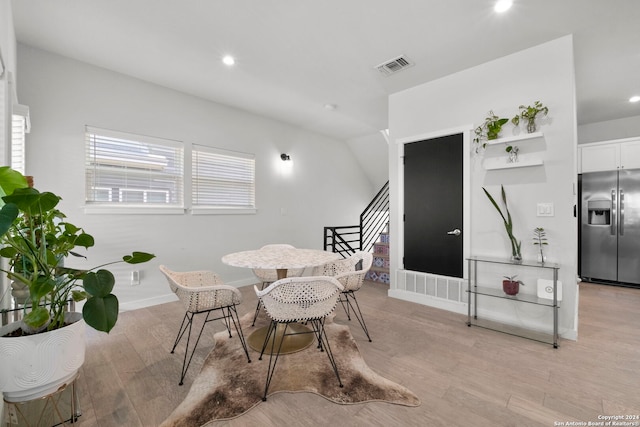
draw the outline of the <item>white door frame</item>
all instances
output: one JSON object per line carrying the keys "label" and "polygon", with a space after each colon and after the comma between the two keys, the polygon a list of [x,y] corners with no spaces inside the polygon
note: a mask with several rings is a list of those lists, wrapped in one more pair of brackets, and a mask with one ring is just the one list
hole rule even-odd
{"label": "white door frame", "polygon": [[[463,134],[463,181],[464,185],[463,194],[463,263],[470,253],[471,241],[470,222],[471,214],[470,179],[471,157],[471,145],[473,125],[461,125],[461,126],[428,133],[395,139],[395,143],[397,147],[395,159],[397,173],[395,177],[395,185],[390,189],[392,196],[395,194],[397,214],[392,215],[392,222],[393,238],[391,256],[391,285],[389,293],[390,296],[413,300],[417,302],[425,303],[425,299],[416,294],[416,298],[411,298],[405,289],[398,289],[398,280],[400,275],[405,273],[404,266],[402,262],[404,255],[404,171],[403,161],[405,144],[457,134]],[[468,279],[468,269],[463,265],[463,280]],[[459,277],[450,279],[461,281]],[[428,305],[439,305],[428,303]]]}

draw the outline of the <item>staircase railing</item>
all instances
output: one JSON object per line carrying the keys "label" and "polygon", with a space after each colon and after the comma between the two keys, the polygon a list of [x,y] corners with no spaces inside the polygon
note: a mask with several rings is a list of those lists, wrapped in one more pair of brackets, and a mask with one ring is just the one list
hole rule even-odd
{"label": "staircase railing", "polygon": [[361,233],[360,242],[361,251],[370,252],[381,233],[388,230],[389,218],[389,182],[387,181],[373,199],[370,203],[360,215],[360,229]]}
{"label": "staircase railing", "polygon": [[389,218],[389,184],[387,181],[369,204],[363,211],[360,216],[360,225],[324,227],[324,249],[332,252],[341,254],[344,258],[359,250],[370,252],[381,233],[388,230]]}
{"label": "staircase railing", "polygon": [[357,224],[352,226],[324,227],[324,249],[328,251],[341,254],[345,258],[360,249],[360,228]]}

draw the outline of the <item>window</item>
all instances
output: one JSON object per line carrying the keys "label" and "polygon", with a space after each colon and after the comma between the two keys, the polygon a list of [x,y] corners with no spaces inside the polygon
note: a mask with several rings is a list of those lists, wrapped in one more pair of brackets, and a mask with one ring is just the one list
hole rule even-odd
{"label": "window", "polygon": [[24,174],[25,174],[26,165],[25,148],[25,135],[30,132],[30,124],[29,107],[22,105],[13,105],[11,141],[11,168]]}
{"label": "window", "polygon": [[193,208],[212,208],[228,210],[242,210],[251,211],[255,210],[255,162],[254,155],[250,154],[227,151],[204,146],[194,145],[192,153],[192,198]]}
{"label": "window", "polygon": [[183,207],[184,201],[183,192],[184,184],[184,148],[181,142],[100,129],[86,126],[86,205],[103,206],[128,206]]}

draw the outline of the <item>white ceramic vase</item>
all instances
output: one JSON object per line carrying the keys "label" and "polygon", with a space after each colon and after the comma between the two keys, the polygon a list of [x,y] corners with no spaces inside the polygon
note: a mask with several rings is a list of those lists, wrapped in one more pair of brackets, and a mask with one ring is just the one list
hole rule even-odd
{"label": "white ceramic vase", "polygon": [[55,391],[62,385],[72,380],[84,362],[86,341],[85,336],[86,325],[81,313],[66,313],[66,320],[73,323],[62,328],[47,332],[19,337],[3,337],[20,327],[21,322],[16,322],[3,326],[0,330],[0,390],[4,395],[4,399],[9,402],[19,402],[31,400],[47,395]]}

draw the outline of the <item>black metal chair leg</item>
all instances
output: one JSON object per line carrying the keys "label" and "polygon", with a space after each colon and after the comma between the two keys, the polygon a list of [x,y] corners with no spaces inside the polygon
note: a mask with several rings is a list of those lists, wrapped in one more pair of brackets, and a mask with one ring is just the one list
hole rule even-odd
{"label": "black metal chair leg", "polygon": [[185,312],[185,316],[184,316],[173,346],[171,351],[169,352],[173,354],[175,349],[180,341],[181,341],[183,335],[186,330],[185,322],[188,318],[188,312]]}
{"label": "black metal chair leg", "polygon": [[324,328],[325,318],[314,320],[314,329],[318,329],[322,344],[322,346],[325,350],[328,357],[331,365],[338,380],[340,388],[344,386],[339,375],[339,374],[336,362],[332,352],[326,332]]}
{"label": "black metal chair leg", "polygon": [[240,340],[243,348],[248,360],[248,363],[252,363],[249,355],[247,344],[240,324],[240,323],[238,314],[235,305],[228,307],[228,313]]}
{"label": "black metal chair leg", "polygon": [[[222,315],[222,319],[229,336],[229,338],[232,338],[231,325],[231,323],[229,319],[231,318],[231,313],[228,307],[222,307],[221,309]],[[225,312],[225,308],[227,309],[227,312]]]}
{"label": "black metal chair leg", "polygon": [[[259,314],[261,306],[262,305],[260,300],[258,300],[254,316],[252,323],[252,326],[255,326],[255,323]],[[261,286],[261,290],[265,288],[266,285],[271,284],[268,282],[262,282]]]}
{"label": "black metal chair leg", "polygon": [[[345,292],[341,294],[341,296],[338,300],[341,304],[346,314],[349,321],[351,321],[350,310],[349,302]],[[344,299],[341,297],[344,296]]]}
{"label": "black metal chair leg", "polygon": [[[264,395],[261,401],[266,401],[269,387],[272,379],[279,356],[284,340],[288,326],[288,323],[284,323],[283,339],[280,342],[278,346],[277,352],[275,352],[275,360],[274,357],[274,351],[276,338],[275,333],[277,322],[273,321],[271,322],[275,325],[272,329],[274,334],[274,338],[271,343],[271,351],[268,368]],[[269,337],[268,334],[264,345],[265,347]]]}
{"label": "black metal chair leg", "polygon": [[[365,322],[355,295],[353,291],[345,292],[344,294],[346,298],[346,304],[351,310],[360,324],[367,337],[370,343],[372,341]],[[355,308],[349,299],[350,296],[355,303]],[[347,314],[350,321],[349,313],[346,308]]]}
{"label": "black metal chair leg", "polygon": [[190,341],[191,329],[193,321],[194,314],[191,315],[189,319],[189,333],[187,337],[187,341],[185,349],[185,355],[184,355],[182,371],[180,380],[179,385],[183,385],[183,381],[185,377],[193,357],[202,334],[205,326],[208,321],[209,316],[210,312],[207,312],[207,316],[204,321],[190,355],[187,362],[187,356],[189,352],[189,345]]}

